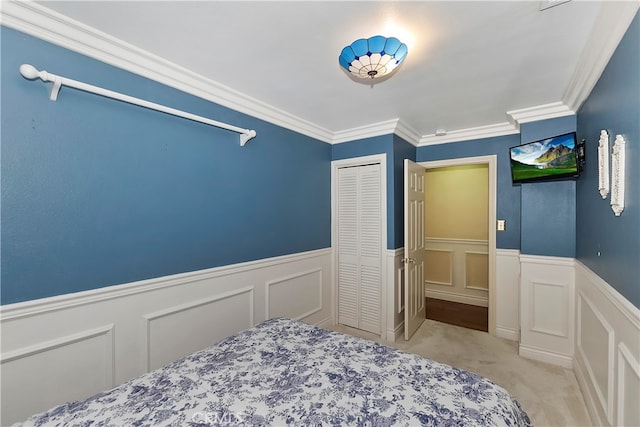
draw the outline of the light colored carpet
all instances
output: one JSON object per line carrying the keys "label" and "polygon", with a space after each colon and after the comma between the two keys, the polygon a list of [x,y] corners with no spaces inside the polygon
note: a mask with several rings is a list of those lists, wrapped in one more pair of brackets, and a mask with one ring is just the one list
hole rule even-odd
{"label": "light colored carpet", "polygon": [[409,342],[401,339],[394,343],[382,341],[375,335],[340,325],[333,326],[334,330],[372,340],[482,375],[490,379],[513,394],[528,414],[534,426],[591,426],[583,398],[572,370],[523,358],[517,355],[517,342],[494,337],[487,333],[450,325],[427,319]]}

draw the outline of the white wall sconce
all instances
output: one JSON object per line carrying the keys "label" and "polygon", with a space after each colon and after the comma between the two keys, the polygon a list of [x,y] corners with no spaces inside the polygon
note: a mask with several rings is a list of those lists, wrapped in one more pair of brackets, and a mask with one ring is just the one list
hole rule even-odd
{"label": "white wall sconce", "polygon": [[598,148],[598,163],[599,191],[602,198],[605,199],[609,193],[610,186],[609,177],[609,133],[605,130],[601,130]]}
{"label": "white wall sconce", "polygon": [[612,155],[612,176],[611,199],[611,207],[615,215],[619,217],[624,209],[625,177],[625,150],[626,142],[622,135],[617,135],[613,146]]}

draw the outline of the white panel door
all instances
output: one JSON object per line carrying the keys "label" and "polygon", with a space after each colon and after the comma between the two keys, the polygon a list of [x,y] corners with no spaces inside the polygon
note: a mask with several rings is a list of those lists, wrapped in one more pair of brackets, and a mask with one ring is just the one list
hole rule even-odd
{"label": "white panel door", "polygon": [[414,333],[422,324],[426,317],[426,310],[424,288],[424,254],[425,184],[424,167],[423,167],[405,158],[404,167],[404,238],[405,256],[403,260],[405,266],[404,270],[405,278],[405,313],[404,332],[405,340],[409,340]]}
{"label": "white panel door", "polygon": [[377,334],[381,333],[381,285],[382,263],[381,209],[383,201],[381,199],[381,164],[373,164],[362,166],[342,168],[338,170],[337,199],[337,228],[338,260],[337,264],[338,286],[338,323],[353,327]]}

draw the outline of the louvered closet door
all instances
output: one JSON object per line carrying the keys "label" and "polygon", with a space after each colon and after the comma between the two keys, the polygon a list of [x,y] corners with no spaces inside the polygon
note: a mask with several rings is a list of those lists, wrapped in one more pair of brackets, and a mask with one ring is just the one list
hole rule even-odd
{"label": "louvered closet door", "polygon": [[338,170],[337,218],[338,222],[338,323],[378,334],[380,333],[381,299],[381,203],[380,187],[381,169],[379,164],[344,168]]}

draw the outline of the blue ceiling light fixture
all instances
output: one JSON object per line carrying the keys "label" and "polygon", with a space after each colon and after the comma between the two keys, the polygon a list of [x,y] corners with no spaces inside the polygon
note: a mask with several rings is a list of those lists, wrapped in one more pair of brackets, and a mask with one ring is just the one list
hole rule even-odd
{"label": "blue ceiling light fixture", "polygon": [[339,64],[348,72],[354,76],[363,79],[377,79],[390,73],[404,61],[408,52],[407,46],[394,37],[387,38],[383,36],[378,35],[365,39],[359,39],[343,49],[339,57]]}

